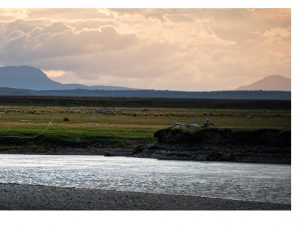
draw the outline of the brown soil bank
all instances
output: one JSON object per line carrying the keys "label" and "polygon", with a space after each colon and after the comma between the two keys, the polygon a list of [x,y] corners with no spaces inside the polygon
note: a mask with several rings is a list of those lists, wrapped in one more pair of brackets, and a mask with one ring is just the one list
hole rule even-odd
{"label": "brown soil bank", "polygon": [[238,130],[213,128],[211,129],[202,129],[194,131],[181,129],[163,129],[156,132],[153,136],[157,139],[157,143],[144,146],[139,146],[133,154],[138,157],[149,157],[162,159],[187,160],[227,161],[244,162],[269,163],[278,163],[289,164],[291,161],[291,130],[268,129],[248,130]]}

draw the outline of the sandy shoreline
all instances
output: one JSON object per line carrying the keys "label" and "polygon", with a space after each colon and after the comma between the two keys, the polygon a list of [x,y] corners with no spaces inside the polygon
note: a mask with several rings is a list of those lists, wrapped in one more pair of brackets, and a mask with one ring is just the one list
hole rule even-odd
{"label": "sandy shoreline", "polygon": [[241,201],[213,198],[173,195],[126,192],[109,191],[90,189],[67,188],[47,186],[10,184],[0,184],[0,210],[290,210],[291,206],[288,204],[282,204],[257,202]]}

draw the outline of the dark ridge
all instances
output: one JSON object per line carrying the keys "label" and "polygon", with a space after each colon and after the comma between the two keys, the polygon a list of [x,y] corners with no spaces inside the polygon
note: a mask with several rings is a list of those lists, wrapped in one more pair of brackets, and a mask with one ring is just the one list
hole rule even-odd
{"label": "dark ridge", "polygon": [[0,95],[5,96],[48,96],[89,97],[119,97],[142,98],[166,98],[170,99],[174,98],[189,99],[231,99],[268,100],[291,100],[291,92],[287,91],[221,91],[199,92],[178,91],[158,90],[92,90],[82,89],[60,90],[30,90],[26,89],[4,88],[0,88]]}
{"label": "dark ridge", "polygon": [[28,106],[32,105],[41,106],[79,106],[102,107],[140,107],[147,108],[151,107],[180,108],[200,108],[223,109],[256,109],[277,110],[284,109],[291,110],[291,100],[255,100],[221,99],[179,99],[171,98],[173,99],[163,98],[140,98],[110,97],[64,97],[42,96],[0,96],[0,105],[17,105]]}

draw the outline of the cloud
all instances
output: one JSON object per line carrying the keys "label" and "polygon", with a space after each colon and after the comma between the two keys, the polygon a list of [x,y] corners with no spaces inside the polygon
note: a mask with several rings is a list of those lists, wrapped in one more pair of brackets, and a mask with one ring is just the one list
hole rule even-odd
{"label": "cloud", "polygon": [[290,75],[290,10],[286,9],[28,9],[24,10],[0,10],[0,51],[1,65],[15,65],[26,64],[38,67],[50,72],[50,76],[61,82],[116,85],[145,88],[189,90],[209,90],[234,88],[272,74]]}
{"label": "cloud", "polygon": [[32,9],[27,12],[29,18],[40,18],[60,20],[69,20],[81,18],[89,19],[98,18],[106,19],[111,17],[107,10],[95,9]]}
{"label": "cloud", "polygon": [[44,70],[45,73],[48,77],[53,78],[58,78],[63,76],[67,73],[65,71],[59,70]]}
{"label": "cloud", "polygon": [[290,30],[286,28],[285,28],[275,27],[277,28],[272,28],[268,30],[265,31],[262,35],[263,38],[268,42],[274,42],[272,43],[279,42],[289,40],[291,35],[290,34]]}
{"label": "cloud", "polygon": [[[2,30],[0,27],[0,33],[2,33],[5,38],[2,39],[0,45],[1,51],[0,56],[2,57],[4,62],[23,60],[33,61],[40,58],[59,57],[71,55],[75,55],[103,51],[114,51],[129,47],[134,44],[137,40],[134,34],[121,34],[112,26],[101,27],[97,29],[83,29],[79,31],[75,31],[69,26],[61,22],[56,22],[49,25],[40,26],[36,24],[35,20],[32,25],[30,21],[15,21],[10,24],[7,24]],[[21,24],[27,24],[24,26]]]}
{"label": "cloud", "polygon": [[26,19],[28,16],[28,10],[26,9],[0,9],[0,21],[2,20],[6,21],[18,19]]}

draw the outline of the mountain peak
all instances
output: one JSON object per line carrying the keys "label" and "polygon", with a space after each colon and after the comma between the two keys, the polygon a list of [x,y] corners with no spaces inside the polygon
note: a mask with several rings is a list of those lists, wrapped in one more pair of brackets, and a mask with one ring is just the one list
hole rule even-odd
{"label": "mountain peak", "polygon": [[24,71],[25,70],[30,71],[28,70],[35,71],[42,71],[39,69],[31,66],[25,65],[21,65],[19,66],[8,66],[0,67],[0,70],[9,70],[7,71],[16,70],[20,70]]}
{"label": "mountain peak", "polygon": [[60,84],[60,83],[53,81],[47,77],[47,75],[37,68],[24,65],[26,66],[9,66],[1,67],[0,70],[0,87],[19,88],[30,89],[34,90],[49,89],[53,88]]}
{"label": "mountain peak", "polygon": [[4,87],[21,89],[40,90],[61,90],[78,89],[101,90],[131,90],[131,88],[120,87],[110,86],[90,86],[78,84],[64,84],[51,80],[41,69],[25,65],[20,66],[8,66],[0,67],[0,87]]}
{"label": "mountain peak", "polygon": [[30,79],[31,78],[38,78],[46,80],[50,80],[45,73],[41,70],[37,68],[25,65],[20,65],[22,66],[10,66],[0,67],[0,80],[2,76],[3,77],[6,77],[5,78],[10,80],[12,79],[19,78],[17,77],[23,78],[25,77]]}
{"label": "mountain peak", "polygon": [[238,90],[263,90],[290,91],[291,89],[291,79],[285,77],[280,75],[273,75],[262,78],[262,79],[252,83],[251,84],[239,87]]}

